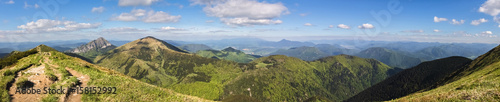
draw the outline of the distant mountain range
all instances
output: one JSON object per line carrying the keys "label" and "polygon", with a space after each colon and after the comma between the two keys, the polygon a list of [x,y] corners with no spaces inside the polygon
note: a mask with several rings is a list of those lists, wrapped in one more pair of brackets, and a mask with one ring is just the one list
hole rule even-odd
{"label": "distant mountain range", "polygon": [[390,66],[404,68],[408,68],[417,65],[423,61],[422,59],[411,57],[409,53],[398,51],[394,51],[389,49],[378,47],[374,47],[362,51],[357,54],[354,55],[365,58],[372,58],[380,61]]}
{"label": "distant mountain range", "polygon": [[213,49],[207,46],[208,45],[200,44],[184,44],[186,45],[182,45],[178,47],[180,48],[187,51],[191,53],[195,53],[201,50],[209,50]]}
{"label": "distant mountain range", "polygon": [[284,55],[292,57],[295,57],[303,60],[310,61],[325,57],[330,56],[330,54],[325,53],[319,50],[318,48],[314,47],[308,47],[304,46],[302,47],[296,47],[285,50],[282,49],[272,53],[269,55]]}

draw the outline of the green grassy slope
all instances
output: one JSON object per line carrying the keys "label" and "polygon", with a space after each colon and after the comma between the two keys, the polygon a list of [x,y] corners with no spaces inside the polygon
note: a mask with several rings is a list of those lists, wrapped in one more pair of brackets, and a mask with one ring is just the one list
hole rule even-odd
{"label": "green grassy slope", "polygon": [[391,68],[384,64],[372,59],[365,59],[357,57],[345,55],[341,55],[324,58],[311,62],[304,61],[297,58],[282,56],[284,55],[276,55],[272,56],[264,57],[251,62],[250,64],[255,66],[255,69],[247,71],[228,84],[225,90],[225,96],[240,95],[246,95],[264,101],[304,101],[314,96],[321,96],[333,100],[340,100],[345,99],[366,88],[384,79],[388,76],[385,72]]}
{"label": "green grassy slope", "polygon": [[[95,60],[98,65],[102,65],[114,70],[142,81],[163,87],[172,89],[180,93],[196,96],[211,100],[237,100],[240,98],[249,100],[272,101],[304,101],[309,98],[318,96],[327,98],[333,100],[343,100],[384,79],[388,76],[388,73],[392,68],[384,64],[373,59],[365,59],[357,57],[345,55],[333,56],[310,62],[295,58],[281,55],[259,58],[249,63],[240,63],[203,57],[179,51],[174,48],[170,48],[162,41],[150,37],[146,37],[126,44],[108,52],[107,54],[99,56]],[[234,49],[226,49],[222,52],[239,52]]]}
{"label": "green grassy slope", "polygon": [[[27,72],[25,71],[37,67],[44,66],[46,75],[56,77],[58,78],[51,79],[56,81],[49,86],[52,87],[60,87],[58,86],[70,87],[75,86],[71,83],[77,83],[76,77],[68,73],[68,69],[73,70],[80,74],[88,76],[90,80],[86,84],[90,87],[116,87],[116,94],[82,94],[81,101],[208,101],[203,99],[191,96],[184,95],[176,93],[171,90],[147,84],[112,70],[88,63],[80,59],[68,56],[60,52],[54,51],[49,47],[44,46],[40,46],[35,49],[39,52],[22,58],[16,63],[0,70],[0,101],[8,101],[11,99],[6,89],[12,88],[12,83],[16,77],[26,77],[32,74],[21,74],[21,76],[15,75],[19,72]],[[41,95],[42,100],[47,101],[56,101],[61,99],[65,99],[66,95],[52,94],[47,95]]]}
{"label": "green grassy slope", "polygon": [[186,53],[172,45],[157,39],[150,37],[146,37],[126,44],[110,51],[106,54],[97,57],[95,63],[117,71],[124,74],[140,80],[149,83],[163,87],[171,88],[179,92],[204,98],[213,100],[217,100],[222,92],[223,85],[229,80],[237,76],[241,71],[237,62],[219,60],[208,58],[206,58]]}
{"label": "green grassy slope", "polygon": [[88,59],[93,60],[98,56],[104,54],[109,51],[117,47],[115,46],[108,46],[110,47],[102,48],[94,48],[86,52],[80,53],[77,54]]}
{"label": "green grassy slope", "polygon": [[500,50],[500,46],[499,46],[480,56],[474,60],[462,70],[453,75],[447,80],[445,80],[446,84],[431,90],[427,91],[414,93],[396,100],[394,101],[472,101],[499,101],[500,99]]}
{"label": "green grassy slope", "polygon": [[393,99],[405,96],[412,93],[419,91],[424,91],[427,89],[432,89],[434,85],[440,81],[444,80],[455,72],[463,69],[463,66],[469,64],[472,60],[462,57],[451,57],[426,62],[424,62],[414,67],[405,70],[397,74],[392,76],[377,84],[367,89],[348,99],[347,101],[355,102],[366,101],[384,101]]}
{"label": "green grassy slope", "polygon": [[[243,52],[230,47],[220,51],[214,50],[201,50],[197,52],[196,51],[196,56],[197,55],[208,58],[214,58],[221,59],[238,62],[239,63],[247,63],[255,59],[256,59],[256,57],[251,55],[246,54]],[[231,49],[233,50],[230,50]]]}

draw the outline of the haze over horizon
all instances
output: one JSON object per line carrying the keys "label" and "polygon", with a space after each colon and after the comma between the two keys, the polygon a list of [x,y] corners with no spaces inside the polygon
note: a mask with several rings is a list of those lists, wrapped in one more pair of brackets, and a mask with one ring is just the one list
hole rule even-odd
{"label": "haze over horizon", "polygon": [[431,2],[411,0],[385,0],[381,1],[361,0],[346,1],[340,0],[307,1],[295,0],[150,0],[94,0],[86,1],[52,0],[43,1],[39,0],[28,1],[14,0],[0,0],[0,15],[0,42],[35,42],[61,40],[69,40],[92,39],[103,37],[110,40],[133,40],[148,36],[153,36],[160,39],[189,41],[202,40],[214,40],[234,38],[259,38],[267,40],[276,41],[283,39],[298,41],[345,39],[352,40],[385,41],[447,42],[466,43],[500,43],[498,36],[500,32],[500,21],[497,16],[500,12],[500,0],[444,0]]}

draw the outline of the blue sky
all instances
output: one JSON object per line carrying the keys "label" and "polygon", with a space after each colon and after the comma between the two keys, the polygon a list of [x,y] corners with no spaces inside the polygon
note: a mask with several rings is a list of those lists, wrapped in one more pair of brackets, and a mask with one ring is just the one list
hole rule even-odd
{"label": "blue sky", "polygon": [[349,39],[397,41],[444,42],[463,42],[500,43],[498,36],[500,32],[499,19],[494,20],[500,11],[500,0],[353,0],[70,0],[0,0],[0,42],[48,41],[53,40],[65,40],[94,39],[101,36],[112,40],[133,40],[147,36],[154,36],[161,39],[178,40],[203,40],[248,37],[270,40],[286,39],[303,41],[316,40]]}

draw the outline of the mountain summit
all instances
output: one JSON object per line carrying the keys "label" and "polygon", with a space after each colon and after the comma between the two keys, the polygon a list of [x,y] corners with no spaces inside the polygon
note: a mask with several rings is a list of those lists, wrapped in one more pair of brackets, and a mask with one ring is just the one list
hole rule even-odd
{"label": "mountain summit", "polygon": [[77,53],[83,53],[93,50],[98,50],[107,48],[111,47],[112,48],[116,48],[116,46],[115,46],[110,43],[105,39],[103,37],[99,37],[99,38],[88,43],[84,45],[78,47],[74,49],[72,49],[66,52]]}
{"label": "mountain summit", "polygon": [[74,49],[72,49],[64,52],[74,53],[79,55],[80,56],[85,57],[85,58],[90,60],[90,62],[97,56],[101,55],[117,47],[113,45],[106,40],[102,37],[99,37],[99,38],[88,43],[84,45],[82,45]]}

